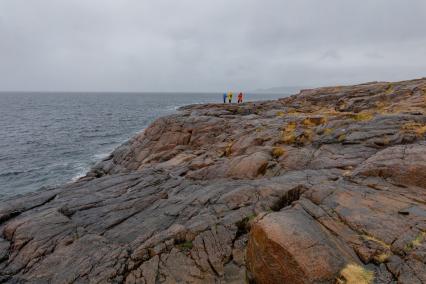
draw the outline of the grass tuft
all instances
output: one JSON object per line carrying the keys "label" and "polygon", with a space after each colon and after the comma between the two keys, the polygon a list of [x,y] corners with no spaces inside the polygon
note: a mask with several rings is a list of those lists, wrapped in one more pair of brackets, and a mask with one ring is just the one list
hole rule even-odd
{"label": "grass tuft", "polygon": [[352,114],[351,117],[353,120],[360,121],[368,121],[373,119],[374,117],[374,115],[370,113],[362,112],[360,113]]}
{"label": "grass tuft", "polygon": [[307,117],[309,118],[305,118],[302,122],[303,125],[307,127],[312,127],[325,124],[326,122],[327,124],[327,118],[323,117]]}
{"label": "grass tuft", "polygon": [[361,266],[357,264],[348,264],[340,273],[341,277],[342,278],[338,280],[338,283],[355,284],[372,284],[374,280],[374,272],[368,270]]}
{"label": "grass tuft", "polygon": [[305,130],[298,138],[298,143],[303,144],[301,145],[306,145],[312,142],[313,140],[314,134],[312,130]]}
{"label": "grass tuft", "polygon": [[346,139],[346,135],[345,134],[341,134],[338,138],[339,143],[340,142],[342,142]]}
{"label": "grass tuft", "polygon": [[193,244],[192,241],[185,241],[185,242],[177,244],[178,248],[180,248],[182,250],[189,250],[193,248]]}
{"label": "grass tuft", "polygon": [[334,130],[331,128],[325,128],[323,133],[324,135],[328,135],[332,134]]}
{"label": "grass tuft", "polygon": [[426,132],[426,124],[423,124],[415,122],[411,122],[407,123],[402,126],[402,130],[405,132],[413,133],[418,137],[422,137]]}
{"label": "grass tuft", "polygon": [[391,253],[389,252],[385,252],[383,253],[382,253],[374,257],[375,260],[379,263],[383,263],[387,262],[387,261],[391,255]]}
{"label": "grass tuft", "polygon": [[405,245],[405,251],[410,251],[416,247],[421,245],[421,244],[426,237],[426,232],[420,232],[412,241]]}
{"label": "grass tuft", "polygon": [[282,156],[285,152],[285,149],[281,147],[273,147],[272,152],[272,156],[277,159],[278,158]]}
{"label": "grass tuft", "polygon": [[378,239],[373,236],[367,235],[363,235],[362,237],[363,239],[368,241],[372,241],[380,245],[385,248],[390,249],[390,245],[381,240]]}
{"label": "grass tuft", "polygon": [[282,132],[282,139],[283,143],[288,144],[293,144],[296,140],[295,131],[297,124],[296,126],[296,122],[292,121],[294,122],[289,122],[284,128]]}
{"label": "grass tuft", "polygon": [[224,155],[227,157],[228,157],[232,154],[232,150],[233,142],[230,142],[225,149]]}

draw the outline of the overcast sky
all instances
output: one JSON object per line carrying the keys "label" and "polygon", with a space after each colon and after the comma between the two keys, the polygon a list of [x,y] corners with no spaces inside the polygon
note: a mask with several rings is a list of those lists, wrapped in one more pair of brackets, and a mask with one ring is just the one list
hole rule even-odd
{"label": "overcast sky", "polygon": [[378,80],[400,80],[426,76],[426,0],[420,0],[221,0],[0,0],[0,90],[131,91],[200,91],[247,90],[280,86],[318,86]]}

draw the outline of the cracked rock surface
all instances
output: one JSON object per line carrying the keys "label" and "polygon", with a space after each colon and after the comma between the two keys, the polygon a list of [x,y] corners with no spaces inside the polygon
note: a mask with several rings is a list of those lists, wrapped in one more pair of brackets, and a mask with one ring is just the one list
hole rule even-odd
{"label": "cracked rock surface", "polygon": [[303,90],[300,94],[278,100],[234,105],[195,105],[182,108],[177,114],[158,119],[149,128],[120,147],[77,182],[2,201],[0,205],[0,282],[15,283],[236,283],[345,283],[345,269],[352,264],[372,274],[374,283],[426,283],[426,78],[395,83],[370,83],[353,86]]}

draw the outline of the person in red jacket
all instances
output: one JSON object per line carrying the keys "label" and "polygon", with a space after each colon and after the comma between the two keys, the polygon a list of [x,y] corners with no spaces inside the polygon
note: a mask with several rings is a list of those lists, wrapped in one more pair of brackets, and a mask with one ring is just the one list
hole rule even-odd
{"label": "person in red jacket", "polygon": [[242,103],[243,101],[243,94],[241,91],[238,95],[238,103]]}

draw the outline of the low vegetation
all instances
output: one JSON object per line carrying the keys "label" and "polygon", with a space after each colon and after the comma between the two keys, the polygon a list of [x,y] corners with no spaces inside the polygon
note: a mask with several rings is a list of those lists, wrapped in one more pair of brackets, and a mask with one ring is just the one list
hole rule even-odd
{"label": "low vegetation", "polygon": [[373,119],[374,117],[374,115],[370,113],[364,112],[359,112],[361,113],[352,114],[350,118],[356,121],[369,121]]}
{"label": "low vegetation", "polygon": [[373,258],[374,259],[376,263],[385,263],[389,258],[392,254],[390,249],[390,245],[379,239],[373,236],[369,235],[364,235],[363,234],[362,239],[366,241],[371,241],[379,245],[381,248],[379,251]]}
{"label": "low vegetation", "polygon": [[298,144],[302,145],[306,145],[312,143],[314,135],[313,131],[309,129],[307,129],[299,136],[297,140]]}
{"label": "low vegetation", "polygon": [[338,141],[341,142],[345,141],[346,137],[346,135],[344,134],[342,134],[338,136]]}
{"label": "low vegetation", "polygon": [[426,132],[426,124],[419,123],[415,122],[408,122],[402,126],[402,131],[409,133],[413,133],[418,137],[422,137]]}
{"label": "low vegetation", "polygon": [[392,254],[388,251],[389,252],[385,252],[381,253],[374,257],[374,259],[378,264],[383,263],[387,262],[387,261],[390,257]]}
{"label": "low vegetation", "polygon": [[192,241],[184,241],[186,242],[178,243],[177,246],[180,250],[189,250],[193,248],[193,244]]}
{"label": "low vegetation", "polygon": [[327,124],[327,119],[328,118],[320,116],[322,117],[311,117],[305,118],[302,122],[303,125],[308,127],[312,127],[325,124],[326,122]]}
{"label": "low vegetation", "polygon": [[423,242],[426,237],[426,232],[420,232],[414,239],[405,246],[405,251],[408,252],[412,250],[416,247],[420,246],[422,242]]}
{"label": "low vegetation", "polygon": [[386,95],[390,95],[394,93],[395,91],[393,85],[394,84],[389,84],[389,85],[385,92]]}
{"label": "low vegetation", "polygon": [[333,133],[335,131],[331,128],[325,128],[323,134],[325,135],[329,135]]}
{"label": "low vegetation", "polygon": [[276,111],[276,116],[281,117],[282,117],[286,114],[282,111],[278,111],[277,113]]}
{"label": "low vegetation", "polygon": [[285,153],[285,149],[282,147],[273,147],[272,152],[272,156],[277,159],[278,158],[280,157]]}
{"label": "low vegetation", "polygon": [[372,284],[374,280],[374,272],[370,271],[363,267],[357,264],[349,264],[340,272],[341,278],[338,279],[337,283],[346,284]]}
{"label": "low vegetation", "polygon": [[296,126],[297,126],[295,121],[291,122],[289,122],[284,128],[282,132],[282,139],[283,143],[288,144],[293,144],[296,140],[295,132]]}
{"label": "low vegetation", "polygon": [[381,240],[376,238],[376,237],[368,235],[363,235],[362,237],[363,239],[368,241],[372,241],[380,245],[385,248],[390,249],[390,245]]}
{"label": "low vegetation", "polygon": [[224,154],[227,158],[228,157],[232,154],[232,150],[233,142],[231,142],[226,146]]}

